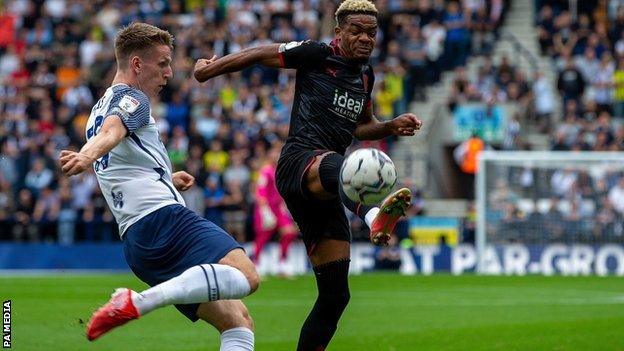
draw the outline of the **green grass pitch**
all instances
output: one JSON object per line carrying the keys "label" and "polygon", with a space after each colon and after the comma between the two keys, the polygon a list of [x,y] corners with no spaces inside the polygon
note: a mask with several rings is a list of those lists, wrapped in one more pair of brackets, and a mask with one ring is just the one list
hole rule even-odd
{"label": "green grass pitch", "polygon": [[[369,274],[350,277],[352,299],[328,350],[414,351],[435,350],[624,350],[624,279],[615,277],[484,277],[471,275],[455,277],[446,275],[422,276],[404,276],[388,274]],[[93,310],[106,301],[114,288],[122,285],[141,290],[145,286],[130,274],[113,275],[69,275],[0,277],[0,299],[12,299],[12,342],[14,350],[218,350],[218,333],[204,322],[190,323],[172,307],[166,307],[118,329],[90,344],[84,336],[84,324]],[[291,280],[269,279],[262,283],[259,291],[245,300],[256,323],[256,349],[260,351],[295,350],[300,327],[314,301],[316,290],[312,275]]]}

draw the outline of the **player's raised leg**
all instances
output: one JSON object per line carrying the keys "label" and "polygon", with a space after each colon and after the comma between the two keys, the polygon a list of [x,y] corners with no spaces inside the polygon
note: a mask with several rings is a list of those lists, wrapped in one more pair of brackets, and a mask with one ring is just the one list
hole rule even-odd
{"label": "player's raised leg", "polygon": [[391,194],[381,203],[380,207],[367,205],[351,200],[344,192],[340,183],[340,170],[345,157],[335,152],[328,152],[318,155],[306,174],[309,189],[312,194],[319,198],[331,198],[339,195],[342,202],[349,210],[361,218],[371,230],[370,235],[371,242],[376,245],[386,245],[400,217],[405,215],[406,210],[410,205],[411,197],[411,193],[409,189],[405,188],[400,189]]}
{"label": "player's raised leg", "polygon": [[373,244],[378,245],[387,245],[390,238],[399,219],[404,216],[411,203],[411,191],[407,188],[402,188],[394,192],[384,199],[377,211],[371,216],[370,225],[370,239]]}
{"label": "player's raised leg", "polygon": [[87,336],[89,340],[93,340],[115,327],[122,325],[131,320],[136,319],[160,307],[176,304],[186,305],[221,300],[239,299],[248,295],[257,289],[259,280],[253,264],[241,249],[231,250],[218,264],[203,264],[194,266],[175,277],[141,292],[137,292],[124,288],[117,289],[108,303],[94,313],[87,327]]}
{"label": "player's raised leg", "polygon": [[156,309],[167,305],[178,304],[192,304],[219,300],[240,299],[255,291],[258,286],[258,276],[252,263],[241,249],[231,250],[218,264],[202,264],[191,267],[178,276],[155,286],[140,293],[134,293],[132,299],[140,314],[144,315]]}
{"label": "player's raised leg", "polygon": [[[218,301],[200,303],[196,313],[197,317],[213,325],[219,332],[221,336],[221,340],[220,351],[254,351],[254,324],[247,308],[241,300],[220,300]],[[238,250],[227,255],[218,262],[221,264],[231,265],[251,274],[257,280],[258,278],[253,264],[243,252],[241,257],[241,252]]]}

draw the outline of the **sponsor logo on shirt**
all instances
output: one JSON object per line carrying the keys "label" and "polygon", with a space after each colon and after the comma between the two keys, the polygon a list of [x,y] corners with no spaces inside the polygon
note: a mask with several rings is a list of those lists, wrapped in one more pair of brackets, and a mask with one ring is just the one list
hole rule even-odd
{"label": "sponsor logo on shirt", "polygon": [[340,92],[336,88],[333,98],[333,104],[332,111],[336,114],[340,116],[348,119],[354,122],[356,122],[359,118],[364,106],[364,99],[357,99],[350,96],[348,92]]}

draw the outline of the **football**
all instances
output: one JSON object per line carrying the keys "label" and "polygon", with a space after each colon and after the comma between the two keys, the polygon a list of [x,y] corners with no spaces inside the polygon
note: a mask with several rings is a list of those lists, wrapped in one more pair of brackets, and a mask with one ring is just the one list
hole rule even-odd
{"label": "football", "polygon": [[345,193],[351,200],[368,205],[377,204],[382,200],[390,193],[397,181],[397,175],[395,167],[391,159],[382,151],[372,148],[357,149],[347,157],[343,163],[340,174],[340,178],[343,189]]}

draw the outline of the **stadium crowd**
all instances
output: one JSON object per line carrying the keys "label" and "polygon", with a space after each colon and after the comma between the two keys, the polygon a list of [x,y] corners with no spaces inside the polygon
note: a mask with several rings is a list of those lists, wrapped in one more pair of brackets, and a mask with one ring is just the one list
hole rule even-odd
{"label": "stadium crowd", "polygon": [[[550,57],[557,74],[556,87],[559,93],[559,100],[551,95],[544,77],[539,74],[533,86],[536,122],[540,130],[551,135],[551,151],[624,151],[624,0],[581,1],[576,8],[569,8],[569,1],[539,0],[536,15],[539,45],[542,55]],[[520,167],[511,169],[507,180],[499,180],[489,199],[489,231],[502,240],[518,240],[521,236],[523,242],[543,243],[545,237],[552,241],[581,242],[622,242],[624,238],[624,207],[622,201],[624,186],[624,174],[615,167],[611,168],[596,164],[588,168],[568,168],[555,171],[545,168]],[[556,115],[556,101],[560,101],[560,114]]]}
{"label": "stadium crowd", "polygon": [[527,164],[527,167],[511,167],[507,177],[498,178],[488,198],[487,223],[488,234],[492,241],[499,242],[519,241],[523,243],[542,244],[552,242],[568,242],[589,243],[624,242],[624,178],[618,169],[621,165],[590,164],[580,168],[570,168],[555,170],[544,167],[538,168]]}
{"label": "stadium crowd", "polygon": [[537,16],[537,24],[539,32],[539,43],[542,54],[552,58],[558,74],[557,89],[560,94],[562,110],[560,118],[553,116],[554,106],[547,106],[541,109],[537,119],[545,120],[545,125],[554,125],[550,130],[553,150],[614,151],[624,151],[624,127],[621,122],[624,117],[624,2],[616,0],[606,0],[591,2],[579,2],[577,11],[570,11],[566,1],[539,1],[540,5]]}
{"label": "stadium crowd", "polygon": [[[175,169],[184,169],[196,177],[197,185],[185,194],[188,206],[226,229],[241,241],[249,240],[253,180],[268,146],[286,138],[294,88],[294,73],[257,67],[200,85],[191,78],[192,67],[196,58],[225,55],[256,44],[311,39],[328,42],[333,37],[335,0],[293,0],[253,1],[249,0],[111,1],[74,0],[8,0],[0,3],[0,240],[35,241],[58,241],[66,245],[76,241],[110,241],[118,234],[116,226],[92,173],[68,179],[61,176],[57,164],[58,152],[65,148],[76,149],[84,142],[84,129],[92,105],[108,86],[115,72],[112,41],[118,28],[134,21],[145,21],[165,28],[175,35],[174,77],[161,94],[161,101],[152,101],[152,111]],[[466,0],[462,1],[426,0],[412,1],[387,0],[375,2],[381,13],[378,45],[372,59],[377,75],[374,97],[377,117],[388,118],[405,111],[412,100],[425,98],[423,86],[438,81],[441,71],[463,65],[471,51],[488,54],[494,40],[491,30],[500,24],[503,14],[504,0]],[[378,147],[387,148],[383,141]]]}

